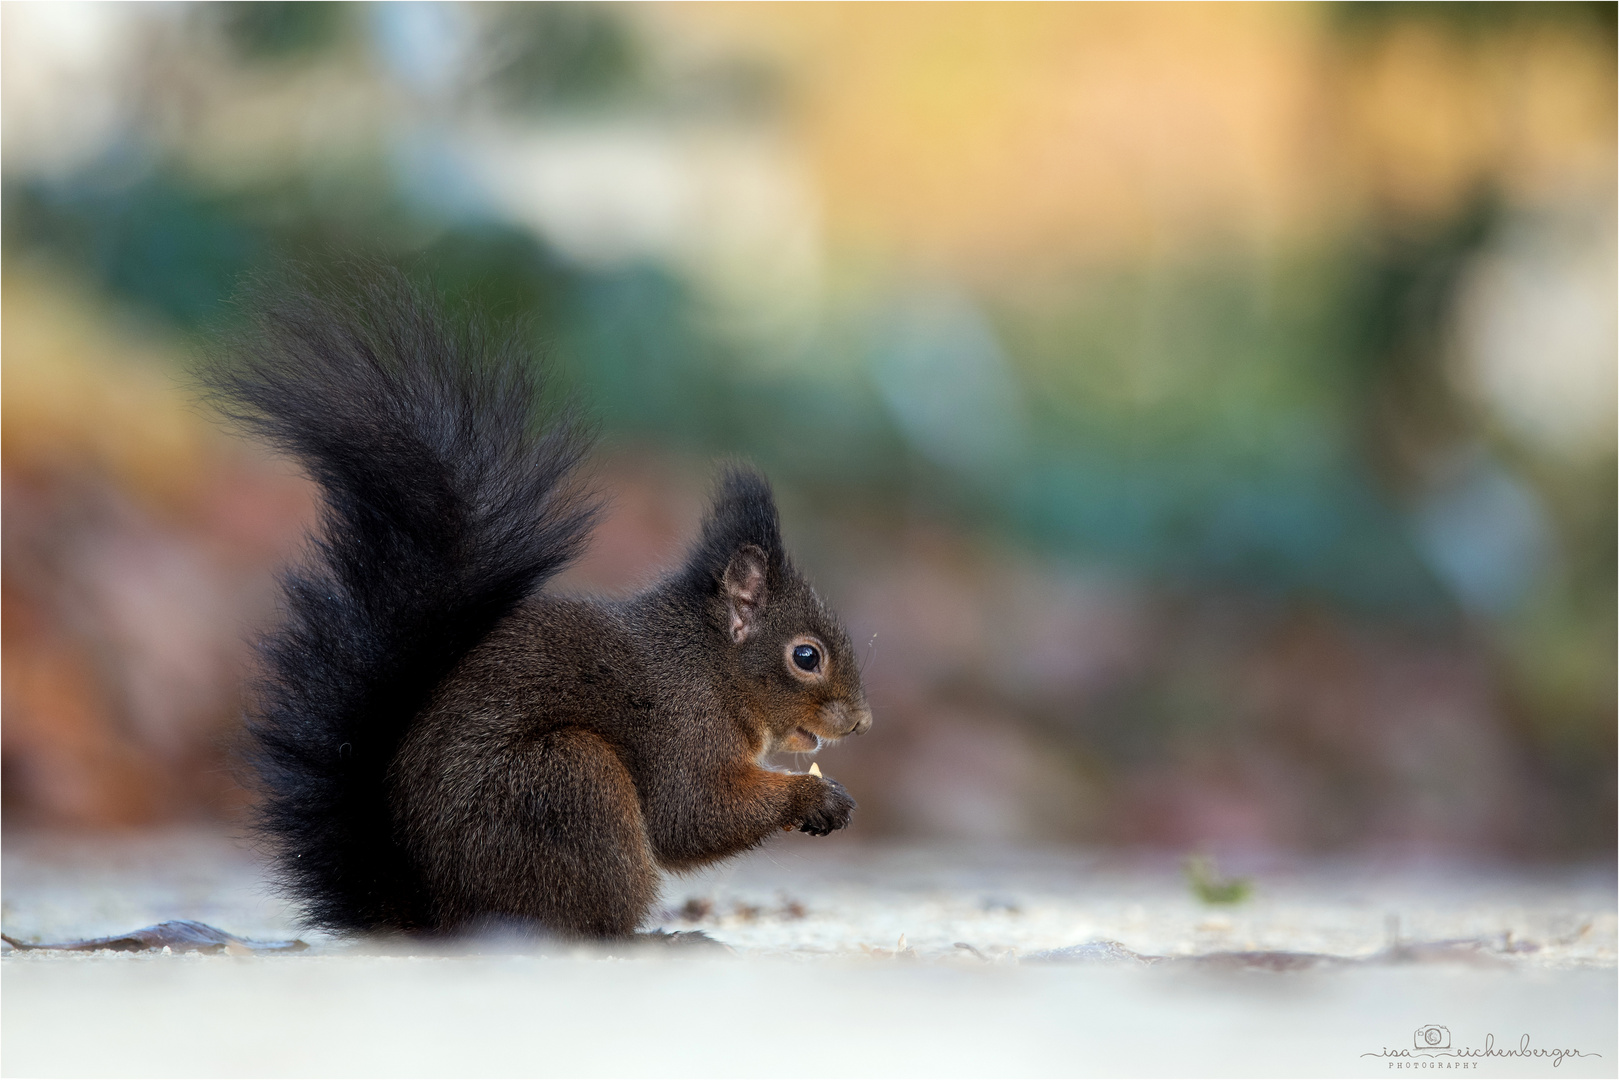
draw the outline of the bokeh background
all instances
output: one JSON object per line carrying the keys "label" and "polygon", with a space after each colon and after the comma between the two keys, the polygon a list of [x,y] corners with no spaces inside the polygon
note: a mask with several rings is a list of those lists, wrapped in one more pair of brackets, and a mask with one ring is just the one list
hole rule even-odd
{"label": "bokeh background", "polygon": [[1121,5],[61,4],[0,4],[3,123],[3,798],[7,828],[239,822],[247,799],[226,761],[254,630],[274,617],[273,567],[295,554],[315,504],[295,469],[223,434],[186,390],[184,371],[245,273],[285,261],[361,253],[404,260],[451,292],[523,324],[562,382],[599,417],[606,437],[594,470],[615,508],[569,588],[627,589],[675,559],[696,521],[715,455],[752,457],[777,481],[792,545],[869,652],[875,730],[821,758],[861,799],[857,837],[1430,858],[1611,859],[1615,840],[1616,29],[1614,4]]}

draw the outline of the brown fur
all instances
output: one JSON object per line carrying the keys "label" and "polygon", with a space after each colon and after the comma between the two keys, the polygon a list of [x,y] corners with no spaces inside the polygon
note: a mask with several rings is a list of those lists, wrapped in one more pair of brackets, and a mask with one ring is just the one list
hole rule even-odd
{"label": "brown fur", "polygon": [[[846,632],[784,558],[775,588],[766,586],[768,554],[746,544],[732,556],[711,596],[693,596],[693,574],[677,574],[625,603],[536,596],[507,618],[445,681],[406,738],[390,776],[399,841],[422,877],[432,926],[446,930],[494,917],[579,936],[621,936],[635,931],[658,894],[659,870],[690,870],[757,846],[778,830],[795,828],[821,835],[847,825],[854,804],[840,784],[820,777],[782,773],[759,764],[762,755],[805,738],[833,739],[869,728],[870,718]],[[791,668],[788,644],[806,633],[825,646],[825,680],[809,684]]]}

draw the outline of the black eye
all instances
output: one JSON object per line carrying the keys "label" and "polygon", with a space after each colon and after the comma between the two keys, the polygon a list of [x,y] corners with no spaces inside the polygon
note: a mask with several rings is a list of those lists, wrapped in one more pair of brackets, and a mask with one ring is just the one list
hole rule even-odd
{"label": "black eye", "polygon": [[807,672],[812,672],[819,668],[821,660],[819,650],[808,644],[795,647],[792,654],[794,663],[798,668]]}

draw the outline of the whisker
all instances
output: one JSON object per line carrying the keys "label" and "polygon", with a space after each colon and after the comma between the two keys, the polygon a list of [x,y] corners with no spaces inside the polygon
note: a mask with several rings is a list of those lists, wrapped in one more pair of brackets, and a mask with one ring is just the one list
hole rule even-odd
{"label": "whisker", "polygon": [[865,671],[871,660],[874,654],[874,648],[878,633],[874,632],[868,644],[868,652],[860,667],[860,674],[863,679]]}

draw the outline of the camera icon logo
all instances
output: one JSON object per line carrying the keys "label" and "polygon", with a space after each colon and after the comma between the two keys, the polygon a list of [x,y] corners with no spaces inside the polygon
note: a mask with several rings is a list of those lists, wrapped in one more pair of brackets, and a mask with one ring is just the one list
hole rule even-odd
{"label": "camera icon logo", "polygon": [[1436,1050],[1443,1049],[1449,1049],[1451,1045],[1451,1039],[1449,1029],[1441,1025],[1426,1025],[1415,1030],[1414,1039],[1414,1045],[1416,1049]]}

